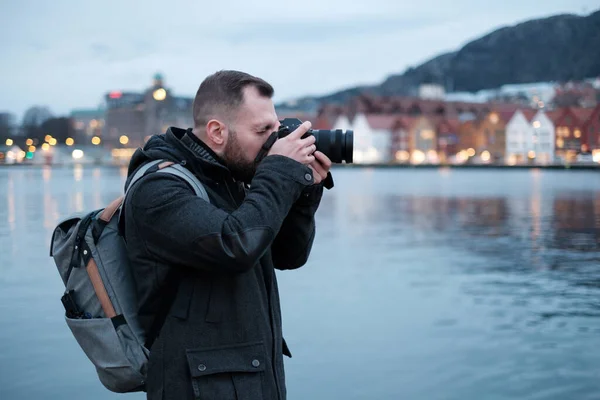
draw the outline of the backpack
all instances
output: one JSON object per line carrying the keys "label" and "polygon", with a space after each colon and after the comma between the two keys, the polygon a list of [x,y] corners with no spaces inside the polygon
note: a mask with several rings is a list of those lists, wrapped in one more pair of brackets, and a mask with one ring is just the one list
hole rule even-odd
{"label": "backpack", "polygon": [[161,160],[156,160],[142,166],[134,175],[125,193],[104,208],[81,214],[74,214],[60,221],[51,235],[50,253],[66,288],[61,300],[64,307],[66,323],[81,348],[95,367],[100,381],[110,391],[121,393],[145,391],[145,379],[150,349],[146,346],[148,333],[143,330],[137,318],[137,297],[125,241],[119,229],[123,204],[129,190],[140,178],[150,173],[169,173],[184,179],[194,190],[197,196],[209,201],[206,190],[193,174],[181,165]]}

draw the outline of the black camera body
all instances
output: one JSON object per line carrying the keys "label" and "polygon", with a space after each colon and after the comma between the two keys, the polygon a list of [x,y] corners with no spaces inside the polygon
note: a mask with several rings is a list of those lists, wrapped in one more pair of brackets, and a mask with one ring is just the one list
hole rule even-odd
{"label": "black camera body", "polygon": [[[311,135],[315,136],[315,140],[316,149],[324,154],[334,163],[353,163],[353,130],[348,130],[344,131],[340,129],[332,130],[317,130],[309,129],[303,138]],[[298,128],[302,123],[301,119],[293,118],[286,118],[280,121],[280,126],[278,132],[278,137],[283,138]]]}

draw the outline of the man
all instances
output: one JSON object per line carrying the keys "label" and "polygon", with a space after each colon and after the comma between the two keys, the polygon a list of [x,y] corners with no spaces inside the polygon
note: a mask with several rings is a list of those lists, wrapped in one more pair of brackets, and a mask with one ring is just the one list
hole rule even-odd
{"label": "man", "polygon": [[[124,230],[136,280],[140,319],[149,332],[160,332],[156,338],[151,334],[147,345],[151,347],[146,386],[148,399],[286,399],[283,354],[292,357],[282,336],[282,325],[275,269],[286,270],[300,268],[307,261],[315,235],[314,215],[319,205],[326,181],[330,184],[330,160],[316,149],[313,136],[301,137],[311,127],[308,121],[286,137],[276,140],[264,157],[260,157],[262,146],[280,125],[272,102],[273,88],[263,80],[238,71],[220,71],[206,78],[198,89],[193,105],[194,128],[186,130],[170,127],[165,134],[153,136],[131,159],[126,188],[133,173],[147,161],[163,159],[182,164],[196,175],[208,192],[210,203],[195,195],[184,180],[168,174],[151,173],[132,185],[124,207]],[[160,310],[166,310],[164,318],[154,318]]]}

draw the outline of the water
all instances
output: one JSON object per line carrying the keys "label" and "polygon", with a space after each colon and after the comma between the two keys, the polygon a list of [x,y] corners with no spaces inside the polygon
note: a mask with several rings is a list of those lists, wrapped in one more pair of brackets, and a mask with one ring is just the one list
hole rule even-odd
{"label": "water", "polygon": [[[289,399],[600,399],[600,175],[595,172],[520,170],[334,170],[335,189],[327,193],[318,214],[317,240],[309,263],[301,270],[279,273],[285,335],[294,357],[286,360]],[[64,323],[60,298],[63,287],[48,252],[49,236],[58,219],[68,214],[104,206],[120,193],[125,177],[123,168],[49,168],[0,168],[0,399],[143,399],[143,394],[116,395],[104,389]]]}

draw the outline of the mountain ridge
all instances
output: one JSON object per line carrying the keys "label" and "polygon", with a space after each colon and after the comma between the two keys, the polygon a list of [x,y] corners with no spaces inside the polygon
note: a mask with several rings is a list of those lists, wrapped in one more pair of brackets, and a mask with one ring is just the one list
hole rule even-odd
{"label": "mountain ridge", "polygon": [[528,20],[497,28],[475,39],[471,40],[457,50],[441,53],[415,67],[410,67],[401,73],[388,75],[380,84],[353,86],[326,94],[317,96],[303,96],[292,102],[282,102],[277,107],[307,111],[316,109],[323,103],[343,103],[360,93],[389,96],[417,96],[419,84],[428,83],[440,84],[449,92],[476,92],[480,90],[497,88],[506,84],[514,84],[544,82],[562,82],[600,76],[600,33],[600,9],[584,16],[566,13]]}

